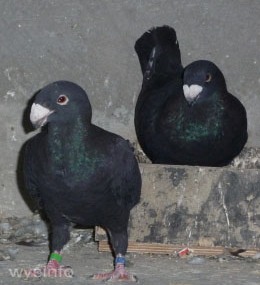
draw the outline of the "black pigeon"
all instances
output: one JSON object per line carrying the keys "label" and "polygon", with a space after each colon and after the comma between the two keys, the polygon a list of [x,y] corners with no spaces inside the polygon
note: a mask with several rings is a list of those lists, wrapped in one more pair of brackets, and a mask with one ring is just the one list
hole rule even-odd
{"label": "black pigeon", "polygon": [[135,44],[135,49],[138,55],[143,75],[143,82],[141,91],[137,101],[135,112],[135,127],[138,140],[145,153],[153,163],[188,165],[215,166],[223,166],[228,164],[243,148],[247,140],[247,123],[246,110],[237,98],[227,92],[224,76],[214,63],[202,60],[195,62],[183,69],[179,47],[174,28],[166,26],[151,29],[142,35]]}
{"label": "black pigeon", "polygon": [[[62,275],[66,276],[68,268],[60,265],[62,249],[69,239],[69,230],[70,222],[85,226],[99,225],[107,230],[115,256],[115,270],[109,273],[102,273],[94,275],[93,279],[135,280],[134,276],[126,272],[125,265],[125,255],[128,244],[127,228],[130,210],[137,204],[140,198],[141,178],[138,165],[129,142],[117,135],[104,130],[91,123],[92,112],[90,103],[84,90],[73,82],[59,81],[45,86],[37,95],[32,105],[30,117],[32,123],[37,127],[45,126],[40,133],[31,138],[26,144],[24,156],[24,174],[26,186],[32,197],[36,198],[38,204],[46,215],[50,223],[51,229],[51,254],[47,265],[41,270],[51,276]],[[30,276],[35,276],[35,268],[25,273]]]}

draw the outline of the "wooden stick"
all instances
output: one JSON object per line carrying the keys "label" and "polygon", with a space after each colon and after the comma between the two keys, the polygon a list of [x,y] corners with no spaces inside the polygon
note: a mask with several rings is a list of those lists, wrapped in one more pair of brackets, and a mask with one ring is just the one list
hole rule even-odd
{"label": "wooden stick", "polygon": [[[129,241],[128,252],[146,253],[163,254],[176,254],[182,249],[187,246],[169,244],[149,243],[145,243],[133,242]],[[213,247],[201,247],[193,245],[190,245],[189,248],[194,255],[198,255],[211,256],[221,255],[227,253],[231,254],[232,251],[227,248],[219,246]],[[98,251],[102,252],[106,252],[111,251],[110,244],[109,246],[108,242],[103,240],[104,241],[99,241]],[[239,255],[246,257],[247,256],[254,256],[260,249],[249,249],[244,252]]]}

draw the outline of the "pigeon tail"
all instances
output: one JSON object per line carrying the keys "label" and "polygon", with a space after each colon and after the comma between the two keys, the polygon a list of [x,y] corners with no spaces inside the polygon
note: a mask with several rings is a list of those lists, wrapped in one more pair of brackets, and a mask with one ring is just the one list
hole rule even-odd
{"label": "pigeon tail", "polygon": [[151,29],[145,33],[136,41],[135,46],[135,50],[136,50],[144,77],[150,77],[151,73],[157,72],[155,73],[166,74],[176,72],[176,66],[179,66],[182,71],[182,69],[180,52],[175,30],[168,26],[163,26],[157,27]]}

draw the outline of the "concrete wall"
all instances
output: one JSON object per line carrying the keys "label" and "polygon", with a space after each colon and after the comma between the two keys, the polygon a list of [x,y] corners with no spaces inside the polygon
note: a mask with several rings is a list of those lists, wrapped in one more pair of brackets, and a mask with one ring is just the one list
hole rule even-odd
{"label": "concrete wall", "polygon": [[179,40],[184,65],[198,59],[210,59],[220,67],[226,77],[229,90],[245,104],[248,113],[249,125],[249,135],[248,146],[260,146],[260,106],[259,93],[260,77],[259,70],[260,56],[259,49],[260,43],[259,26],[260,4],[259,0],[246,1],[242,0],[170,0],[85,0],[8,0],[0,2],[0,63],[0,84],[1,88],[0,121],[0,151],[1,155],[0,170],[0,215],[26,215],[30,213],[19,193],[15,175],[18,153],[23,143],[32,133],[26,134],[22,124],[23,112],[28,100],[39,88],[52,81],[62,79],[74,81],[86,89],[93,107],[93,119],[96,124],[135,141],[135,134],[133,124],[134,107],[141,84],[141,73],[137,57],[134,51],[135,40],[145,31],[153,26],[167,24],[175,27]]}
{"label": "concrete wall", "polygon": [[215,245],[246,247],[260,247],[260,195],[259,191],[260,183],[260,169],[211,168],[211,167],[172,166],[145,164],[140,164],[143,180],[143,191],[140,203],[132,210],[129,226],[129,234],[130,240],[144,242],[149,242],[189,244],[190,243],[197,244],[202,238],[208,238]]}

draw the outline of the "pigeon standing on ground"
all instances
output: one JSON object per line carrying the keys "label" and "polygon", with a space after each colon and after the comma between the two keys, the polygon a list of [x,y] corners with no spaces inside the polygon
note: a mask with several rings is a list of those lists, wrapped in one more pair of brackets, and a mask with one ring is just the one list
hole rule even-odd
{"label": "pigeon standing on ground", "polygon": [[211,62],[203,60],[197,61],[191,64],[184,69],[181,62],[181,56],[175,30],[168,26],[162,26],[150,30],[142,35],[135,44],[135,49],[138,55],[143,75],[142,88],[137,101],[135,112],[135,127],[138,140],[145,153],[153,163],[188,165],[215,166],[223,166],[228,164],[243,148],[247,140],[247,121],[246,110],[239,100],[228,92],[223,74],[216,65]]}
{"label": "pigeon standing on ground", "polygon": [[[58,81],[44,87],[36,96],[31,108],[30,120],[37,127],[44,126],[41,132],[33,137],[26,143],[24,157],[24,170],[25,184],[31,196],[36,199],[37,203],[49,220],[51,231],[51,252],[48,263],[41,271],[48,276],[57,276],[66,275],[67,268],[61,265],[63,247],[69,241],[69,230],[70,222],[85,226],[99,225],[107,230],[115,257],[115,268],[112,272],[95,274],[92,278],[100,280],[125,280],[135,281],[135,277],[127,272],[125,268],[125,256],[128,244],[128,238],[127,229],[130,210],[140,201],[141,178],[138,165],[129,142],[119,136],[99,128],[91,123],[92,110],[87,95],[83,89],[74,83],[65,81]],[[30,276],[36,276],[36,269],[32,269],[25,273]]]}

